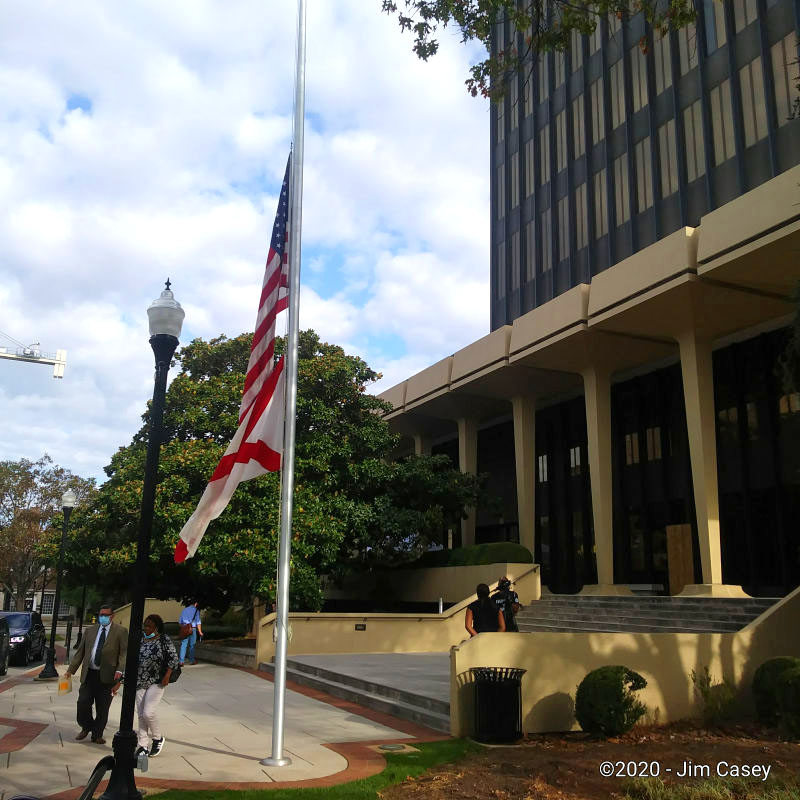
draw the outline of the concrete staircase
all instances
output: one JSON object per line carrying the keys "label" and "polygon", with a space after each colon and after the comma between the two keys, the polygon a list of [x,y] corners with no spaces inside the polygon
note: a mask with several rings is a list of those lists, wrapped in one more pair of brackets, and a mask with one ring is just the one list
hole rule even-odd
{"label": "concrete staircase", "polygon": [[[353,668],[343,671],[347,667],[339,667],[335,670],[309,662],[309,659],[287,659],[287,679],[323,692],[396,717],[414,722],[440,732],[450,733],[449,703],[439,699],[388,685],[388,681],[393,679],[388,673],[386,684],[358,676],[357,656],[353,656]],[[260,663],[259,669],[274,675],[274,663]]]}
{"label": "concrete staircase", "polygon": [[780,598],[693,598],[658,596],[617,596],[601,597],[577,595],[548,595],[522,609],[517,617],[520,632],[575,632],[579,631],[671,633],[690,632],[737,632],[773,605]]}

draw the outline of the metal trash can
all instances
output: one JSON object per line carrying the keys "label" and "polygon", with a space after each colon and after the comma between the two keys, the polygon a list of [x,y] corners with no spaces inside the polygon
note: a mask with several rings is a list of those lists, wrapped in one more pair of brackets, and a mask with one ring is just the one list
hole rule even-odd
{"label": "metal trash can", "polygon": [[519,740],[522,736],[521,701],[521,679],[526,670],[500,667],[477,667],[470,670],[475,686],[475,739],[482,742],[510,742]]}

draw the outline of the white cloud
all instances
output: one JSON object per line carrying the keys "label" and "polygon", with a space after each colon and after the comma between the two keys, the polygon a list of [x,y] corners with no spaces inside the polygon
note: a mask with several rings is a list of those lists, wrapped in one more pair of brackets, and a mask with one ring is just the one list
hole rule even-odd
{"label": "white cloud", "polygon": [[[26,343],[40,340],[43,350],[68,349],[64,381],[53,381],[50,368],[0,361],[0,459],[36,458],[46,449],[58,463],[97,478],[118,446],[129,443],[152,390],[152,357],[147,341],[145,310],[168,275],[187,313],[183,338],[235,335],[252,328],[275,205],[291,137],[295,4],[199,0],[118,5],[82,0],[66,6],[35,0],[5,7],[0,48],[0,330]],[[446,32],[439,55],[424,65],[411,52],[411,36],[400,34],[395,19],[382,15],[378,1],[345,0],[309,5],[301,324],[363,356],[384,378],[378,388],[386,388],[488,331],[488,117],[485,103],[468,98],[463,83],[472,53]],[[75,95],[83,108],[67,109]]]}

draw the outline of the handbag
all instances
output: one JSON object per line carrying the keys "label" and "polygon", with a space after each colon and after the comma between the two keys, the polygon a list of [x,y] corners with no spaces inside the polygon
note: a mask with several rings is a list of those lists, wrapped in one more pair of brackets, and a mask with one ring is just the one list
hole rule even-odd
{"label": "handbag", "polygon": [[192,622],[186,623],[181,623],[179,630],[179,639],[185,639],[191,636],[193,628],[193,621],[197,618],[198,610],[196,609]]}
{"label": "handbag", "polygon": [[[161,672],[161,677],[162,681],[165,674],[168,668],[168,658],[164,641],[163,635],[160,636],[163,660],[164,660],[164,665]],[[172,671],[169,680],[169,684],[175,683],[179,678],[181,674],[181,668],[178,664]]]}

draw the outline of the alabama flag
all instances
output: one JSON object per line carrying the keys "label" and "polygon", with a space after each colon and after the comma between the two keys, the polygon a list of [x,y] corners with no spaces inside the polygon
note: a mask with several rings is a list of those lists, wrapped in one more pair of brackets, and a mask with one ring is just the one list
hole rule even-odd
{"label": "alabama flag", "polygon": [[285,394],[284,359],[274,360],[275,336],[275,321],[278,313],[287,307],[288,267],[288,190],[292,156],[289,157],[279,200],[267,262],[239,417],[239,428],[219,463],[194,512],[181,530],[173,559],[179,564],[195,554],[209,523],[223,512],[240,482],[280,469],[283,433]]}

